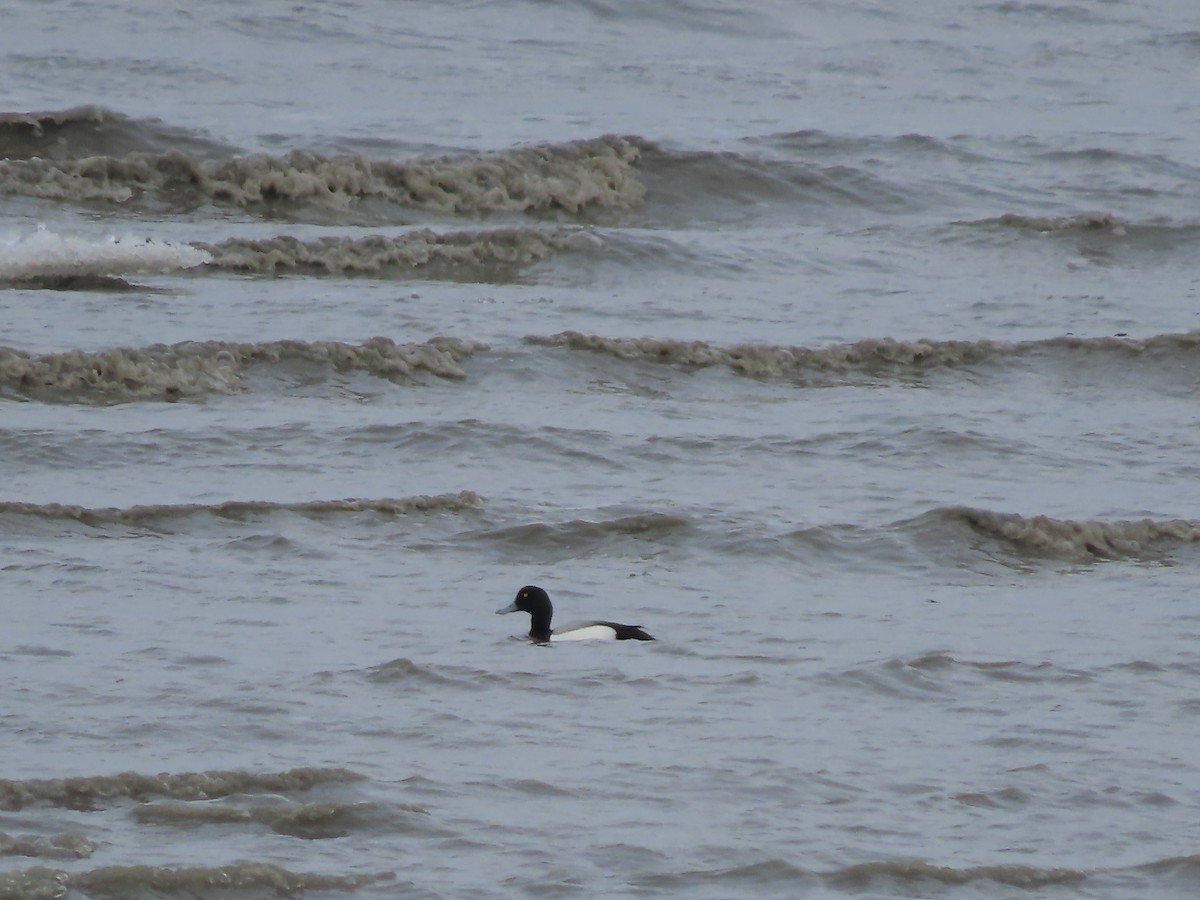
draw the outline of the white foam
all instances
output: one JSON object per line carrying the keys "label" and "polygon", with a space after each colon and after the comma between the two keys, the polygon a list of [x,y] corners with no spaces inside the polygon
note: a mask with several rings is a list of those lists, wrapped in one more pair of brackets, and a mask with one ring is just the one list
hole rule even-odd
{"label": "white foam", "polygon": [[190,268],[210,262],[212,257],[206,252],[191,246],[154,241],[150,238],[120,237],[110,236],[98,238],[81,235],[61,235],[41,225],[34,234],[0,237],[0,282],[36,281],[60,278],[115,277],[130,274],[159,274]]}

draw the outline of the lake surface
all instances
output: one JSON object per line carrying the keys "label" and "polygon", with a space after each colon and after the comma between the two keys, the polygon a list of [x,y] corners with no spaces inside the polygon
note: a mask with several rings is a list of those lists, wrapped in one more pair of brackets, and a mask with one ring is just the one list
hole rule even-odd
{"label": "lake surface", "polygon": [[[205,3],[0,1],[0,684],[0,897],[1140,897],[1194,897],[1200,886],[1200,471],[1196,406],[1200,391],[1200,109],[1200,8],[1189,2],[781,2]],[[641,625],[658,640],[533,645],[525,616],[493,616],[526,583],[549,590],[559,624],[598,618]]]}

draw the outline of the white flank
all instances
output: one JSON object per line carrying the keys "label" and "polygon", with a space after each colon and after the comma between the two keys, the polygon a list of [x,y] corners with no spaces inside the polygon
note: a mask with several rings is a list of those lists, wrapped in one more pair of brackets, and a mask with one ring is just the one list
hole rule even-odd
{"label": "white flank", "polygon": [[590,625],[553,633],[551,637],[551,642],[566,641],[595,640],[616,640],[616,631],[608,625]]}

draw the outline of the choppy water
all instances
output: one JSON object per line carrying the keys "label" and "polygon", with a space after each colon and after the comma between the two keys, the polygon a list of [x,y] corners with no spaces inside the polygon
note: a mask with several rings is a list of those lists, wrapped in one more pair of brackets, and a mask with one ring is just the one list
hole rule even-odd
{"label": "choppy water", "polygon": [[[1200,487],[1196,431],[1200,357],[1200,122],[1191,89],[1200,59],[1200,11],[1191,2],[663,3],[342,3],[64,4],[0,0],[0,578],[0,897],[471,896],[1193,897],[1200,882],[1200,609]],[[643,624],[659,641],[534,647],[493,611],[530,581],[549,588],[563,621],[594,616]]]}

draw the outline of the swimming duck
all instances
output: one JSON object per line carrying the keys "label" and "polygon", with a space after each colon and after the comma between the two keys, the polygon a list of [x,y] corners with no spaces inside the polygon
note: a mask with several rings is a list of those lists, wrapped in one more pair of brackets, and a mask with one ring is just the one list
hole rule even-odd
{"label": "swimming duck", "polygon": [[557,632],[552,631],[550,625],[554,608],[546,591],[534,585],[527,585],[518,591],[513,602],[507,606],[496,611],[498,615],[524,611],[531,615],[530,639],[537,643],[584,640],[634,640],[647,641],[655,639],[639,626],[604,621],[587,623]]}

